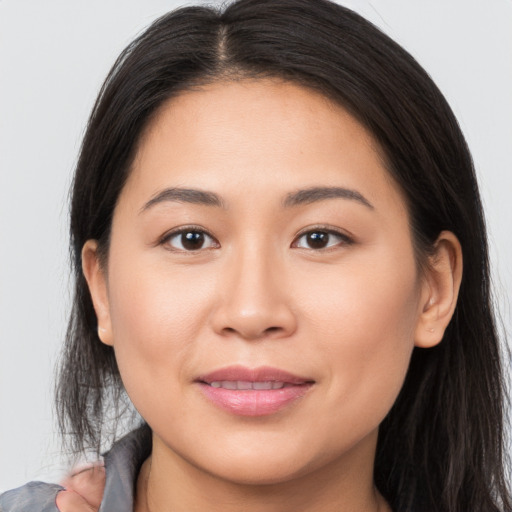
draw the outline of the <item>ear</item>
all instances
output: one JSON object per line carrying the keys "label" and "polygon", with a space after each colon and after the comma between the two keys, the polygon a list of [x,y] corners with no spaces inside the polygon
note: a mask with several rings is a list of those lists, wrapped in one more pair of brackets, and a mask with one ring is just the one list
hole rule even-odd
{"label": "ear", "polygon": [[101,341],[107,345],[113,345],[113,341],[109,302],[106,276],[101,264],[98,252],[98,244],[96,240],[88,240],[84,245],[82,251],[82,269],[89,289],[97,319],[98,327],[98,335]]}
{"label": "ear", "polygon": [[434,245],[434,253],[430,256],[424,279],[420,307],[422,308],[415,332],[415,346],[425,348],[430,348],[440,343],[455,310],[462,277],[463,259],[460,243],[455,235],[448,231],[442,231]]}

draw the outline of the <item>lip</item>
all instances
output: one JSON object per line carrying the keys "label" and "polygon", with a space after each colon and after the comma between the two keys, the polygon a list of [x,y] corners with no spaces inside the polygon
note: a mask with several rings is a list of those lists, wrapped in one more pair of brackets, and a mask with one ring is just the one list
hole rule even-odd
{"label": "lip", "polygon": [[[198,377],[196,381],[205,397],[216,406],[234,415],[247,416],[263,416],[275,413],[295,402],[306,394],[314,384],[314,380],[307,377],[298,376],[278,368],[267,367],[249,368],[241,366],[229,366]],[[225,383],[226,380],[232,383],[243,382],[245,388],[247,384],[270,382],[282,387],[278,389],[226,389],[222,387],[214,387],[210,384]]]}

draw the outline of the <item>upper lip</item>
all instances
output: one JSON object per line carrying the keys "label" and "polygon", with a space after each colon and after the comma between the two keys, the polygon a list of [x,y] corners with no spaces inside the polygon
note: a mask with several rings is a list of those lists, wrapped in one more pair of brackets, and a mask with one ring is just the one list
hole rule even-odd
{"label": "upper lip", "polygon": [[209,384],[213,382],[226,381],[268,382],[269,381],[281,382],[298,385],[308,383],[313,383],[314,379],[295,375],[287,371],[281,369],[265,366],[254,368],[250,368],[237,365],[222,368],[198,377],[197,381]]}

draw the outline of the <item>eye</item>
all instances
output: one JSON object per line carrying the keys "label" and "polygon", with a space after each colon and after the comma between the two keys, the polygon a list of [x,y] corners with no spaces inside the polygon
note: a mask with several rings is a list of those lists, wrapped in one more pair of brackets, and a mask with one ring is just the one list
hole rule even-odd
{"label": "eye", "polygon": [[307,249],[317,250],[328,249],[328,248],[343,245],[348,245],[353,242],[351,238],[344,234],[328,229],[314,229],[301,234],[292,245],[293,247]]}
{"label": "eye", "polygon": [[175,231],[165,236],[161,243],[168,246],[173,250],[184,251],[198,251],[198,250],[214,248],[219,246],[218,242],[211,236],[204,231],[199,229],[187,228]]}

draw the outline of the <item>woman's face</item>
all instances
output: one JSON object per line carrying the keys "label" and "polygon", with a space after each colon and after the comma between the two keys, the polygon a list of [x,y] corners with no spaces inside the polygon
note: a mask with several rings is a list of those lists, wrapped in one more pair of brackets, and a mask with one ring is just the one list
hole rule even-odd
{"label": "woman's face", "polygon": [[101,275],[93,294],[103,341],[113,345],[123,381],[130,398],[156,434],[154,453],[232,481],[256,483],[283,481],[319,468],[373,458],[378,426],[390,409],[402,385],[429,290],[417,272],[404,198],[384,167],[375,141],[351,115],[319,94],[293,84],[273,80],[219,83],[181,94],[163,106],[142,137],[132,170],[115,210],[107,272]]}

